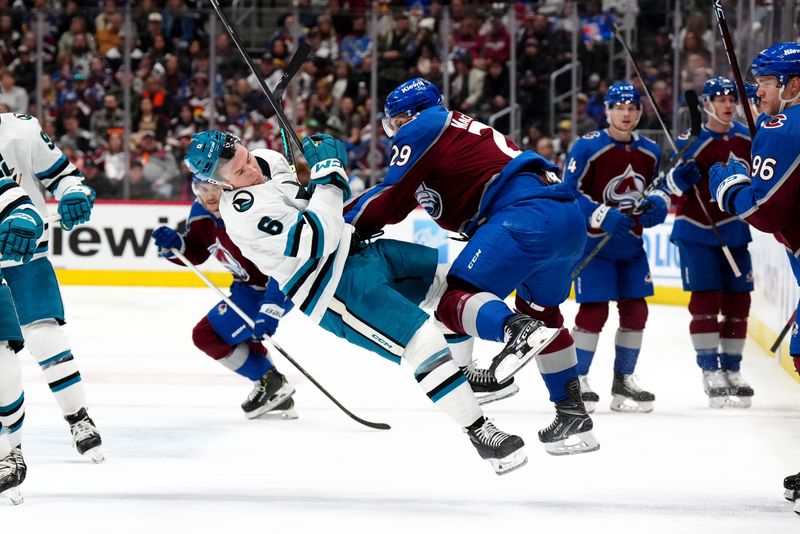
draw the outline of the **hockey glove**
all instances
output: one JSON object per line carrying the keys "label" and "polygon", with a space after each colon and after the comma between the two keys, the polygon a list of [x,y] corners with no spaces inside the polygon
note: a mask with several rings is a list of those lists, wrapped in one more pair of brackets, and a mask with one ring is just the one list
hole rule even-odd
{"label": "hockey glove", "polygon": [[304,156],[311,170],[309,190],[313,192],[313,188],[317,186],[332,184],[340,188],[343,192],[344,200],[348,200],[351,196],[348,177],[345,170],[347,165],[347,154],[343,143],[337,139],[327,134],[316,134],[303,139],[303,146]]}
{"label": "hockey glove", "polygon": [[43,220],[33,206],[27,206],[14,209],[0,224],[0,260],[11,260],[26,263],[31,260],[36,249],[38,239],[43,235]]}
{"label": "hockey glove", "polygon": [[654,194],[646,197],[640,207],[641,213],[638,218],[644,228],[650,228],[664,222],[668,212],[668,206],[662,195]]}
{"label": "hockey glove", "polygon": [[166,226],[162,226],[153,231],[152,236],[155,243],[159,250],[159,255],[167,257],[171,255],[170,249],[174,248],[183,253],[185,246],[182,236],[175,230]]}
{"label": "hockey glove", "polygon": [[61,225],[64,230],[70,230],[75,226],[89,221],[91,211],[96,195],[94,190],[90,187],[83,185],[74,185],[67,188],[61,198],[58,205],[58,212],[61,217]]}
{"label": "hockey glove", "polygon": [[591,215],[589,221],[590,228],[599,229],[611,235],[622,235],[631,229],[634,224],[634,220],[615,208],[609,206],[605,204],[601,204]]}
{"label": "hockey glove", "polygon": [[254,321],[255,325],[253,329],[253,339],[260,340],[267,336],[273,336],[277,328],[278,323],[284,312],[284,308],[279,303],[263,301],[258,313]]}
{"label": "hockey glove", "polygon": [[712,201],[718,202],[720,210],[734,214],[732,201],[736,193],[741,189],[750,185],[751,181],[748,169],[744,164],[738,161],[732,160],[727,163],[715,163],[709,171],[709,187]]}
{"label": "hockey glove", "polygon": [[681,196],[695,185],[701,180],[702,176],[701,172],[694,160],[689,160],[671,169],[667,175],[666,179],[666,183],[670,193],[677,196]]}

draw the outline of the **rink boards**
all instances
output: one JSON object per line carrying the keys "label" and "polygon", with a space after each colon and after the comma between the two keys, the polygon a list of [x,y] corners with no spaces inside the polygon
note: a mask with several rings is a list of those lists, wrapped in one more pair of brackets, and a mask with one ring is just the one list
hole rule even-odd
{"label": "rink boards", "polygon": [[[152,231],[160,225],[178,226],[184,223],[189,211],[190,203],[154,202],[110,202],[98,201],[92,213],[91,221],[68,232],[55,228],[51,237],[51,257],[62,284],[78,285],[197,287],[203,285],[192,273],[159,257],[151,239]],[[754,242],[751,246],[756,290],[753,295],[753,309],[749,326],[750,335],[767,351],[797,303],[798,290],[782,248],[770,236],[754,231]],[[644,240],[656,291],[650,301],[654,303],[684,305],[688,304],[688,294],[681,289],[678,250],[669,240],[673,218],[671,214],[664,224],[645,230]],[[438,249],[440,262],[451,262],[464,244],[449,237],[453,234],[439,228],[422,209],[417,209],[404,222],[387,228],[385,237],[417,242]],[[232,279],[215,260],[211,259],[201,267],[215,283],[224,286]],[[778,355],[786,370],[793,370],[785,345]]]}

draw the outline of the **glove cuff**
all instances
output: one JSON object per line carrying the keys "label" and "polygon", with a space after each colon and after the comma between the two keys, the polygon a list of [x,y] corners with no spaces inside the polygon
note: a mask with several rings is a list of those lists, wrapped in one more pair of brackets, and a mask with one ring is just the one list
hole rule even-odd
{"label": "glove cuff", "polygon": [[[170,259],[175,257],[174,253],[171,250],[171,248],[159,248],[159,254],[166,259]],[[178,237],[180,240],[180,247],[177,247],[177,249],[181,254],[185,254],[185,242],[182,236],[178,233]]]}
{"label": "glove cuff", "polygon": [[72,193],[83,193],[92,204],[95,199],[96,195],[95,191],[90,187],[80,184],[75,184],[67,187],[62,194],[62,198],[66,195]]}
{"label": "glove cuff", "polygon": [[659,198],[664,201],[667,211],[669,211],[671,207],[671,199],[669,194],[662,190],[656,189],[648,197],[655,197]]}
{"label": "glove cuff", "polygon": [[727,212],[726,207],[725,197],[728,192],[737,185],[751,185],[751,177],[741,174],[734,174],[724,179],[718,186],[716,192],[716,197],[718,205],[721,211]]}
{"label": "glove cuff", "polygon": [[8,217],[14,216],[25,219],[37,226],[43,225],[43,221],[40,215],[37,211],[32,204],[27,204],[18,207],[14,209],[9,213]]}
{"label": "glove cuff", "polygon": [[675,168],[673,168],[667,173],[665,183],[667,188],[670,194],[677,196],[682,196],[685,191],[676,183],[674,175]]}
{"label": "glove cuff", "polygon": [[601,229],[602,224],[611,208],[605,204],[600,204],[592,213],[589,218],[589,224],[590,228],[597,230]]}
{"label": "glove cuff", "polygon": [[313,181],[319,180],[327,176],[332,173],[338,174],[341,177],[346,181],[349,180],[341,162],[335,158],[331,158],[329,159],[323,160],[315,164],[312,168],[310,174],[310,179]]}

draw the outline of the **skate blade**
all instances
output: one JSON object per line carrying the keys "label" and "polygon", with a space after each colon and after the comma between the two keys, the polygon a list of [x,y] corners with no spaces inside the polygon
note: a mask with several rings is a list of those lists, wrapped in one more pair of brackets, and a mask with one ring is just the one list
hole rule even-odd
{"label": "skate blade", "polygon": [[245,412],[245,417],[249,419],[254,419],[272,410],[276,407],[284,402],[295,393],[295,389],[291,384],[286,383],[262,406],[250,412]]}
{"label": "skate blade", "polygon": [[87,457],[95,464],[103,463],[106,460],[99,446],[88,450],[82,454]]}
{"label": "skate blade", "polygon": [[800,502],[797,502],[794,507],[793,509],[796,514],[800,515]]}
{"label": "skate blade", "polygon": [[617,412],[630,413],[649,413],[653,411],[653,401],[636,401],[623,396],[614,394],[612,398],[610,409]]}
{"label": "skate blade", "polygon": [[529,349],[521,355],[513,354],[509,354],[496,366],[492,365],[495,378],[500,383],[505,382],[517,373],[550,343],[558,334],[561,329],[555,328],[551,328],[542,326],[530,334],[526,341]]}
{"label": "skate blade", "polygon": [[586,412],[590,414],[595,412],[597,402],[593,401],[583,401]]}
{"label": "skate blade", "polygon": [[728,396],[720,396],[718,397],[709,397],[709,407],[719,409],[729,406]]}
{"label": "skate blade", "polygon": [[729,396],[724,407],[728,407],[738,409],[746,409],[751,407],[752,401],[752,397],[745,397]]}
{"label": "skate blade", "polygon": [[300,418],[297,412],[294,408],[287,410],[274,410],[261,414],[257,419],[273,419],[292,420]]}
{"label": "skate blade", "polygon": [[592,452],[597,450],[601,447],[598,442],[594,437],[591,431],[581,433],[570,436],[564,440],[544,444],[546,450],[550,455],[560,456]]}
{"label": "skate blade", "polygon": [[22,504],[24,500],[21,491],[19,487],[15,487],[9,489],[4,492],[0,493],[3,496],[9,498],[13,505],[17,505]]}
{"label": "skate blade", "polygon": [[498,459],[492,458],[488,460],[497,475],[502,476],[522,467],[529,461],[524,451],[524,448],[520,448],[504,458]]}
{"label": "skate blade", "polygon": [[512,383],[504,388],[494,392],[482,394],[475,394],[476,400],[479,405],[484,405],[510,397],[518,393],[519,391],[519,385]]}

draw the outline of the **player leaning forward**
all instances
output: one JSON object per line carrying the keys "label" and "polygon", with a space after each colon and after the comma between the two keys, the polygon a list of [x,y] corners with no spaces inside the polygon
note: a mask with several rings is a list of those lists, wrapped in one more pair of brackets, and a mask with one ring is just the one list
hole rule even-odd
{"label": "player leaning forward", "polygon": [[430,399],[463,427],[481,456],[489,461],[499,475],[525,464],[522,438],[502,432],[484,417],[464,374],[453,361],[444,336],[417,305],[437,292],[436,276],[438,251],[424,246],[383,239],[365,246],[353,239],[353,227],[345,223],[342,216],[343,201],[351,194],[344,169],[347,155],[341,142],[324,134],[304,139],[304,154],[312,170],[309,191],[296,181],[285,159],[275,151],[260,149],[249,152],[236,137],[217,130],[195,135],[186,157],[187,166],[199,178],[224,187],[219,209],[230,237],[248,259],[278,282],[282,291],[302,312],[334,334],[398,363],[404,358],[413,366],[416,380]]}
{"label": "player leaning forward", "polygon": [[[796,279],[800,286],[800,166],[800,150],[798,144],[800,135],[800,46],[792,41],[776,44],[758,54],[751,66],[751,72],[758,84],[757,95],[760,99],[760,110],[768,116],[763,118],[752,142],[750,167],[738,161],[714,164],[709,173],[709,186],[712,198],[717,201],[720,209],[743,218],[747,223],[764,232],[771,233],[785,248]],[[800,337],[797,316],[789,348],[795,367],[800,373]],[[800,473],[785,479],[786,497],[796,501],[800,495]],[[795,506],[795,511],[800,513],[800,501]]]}

